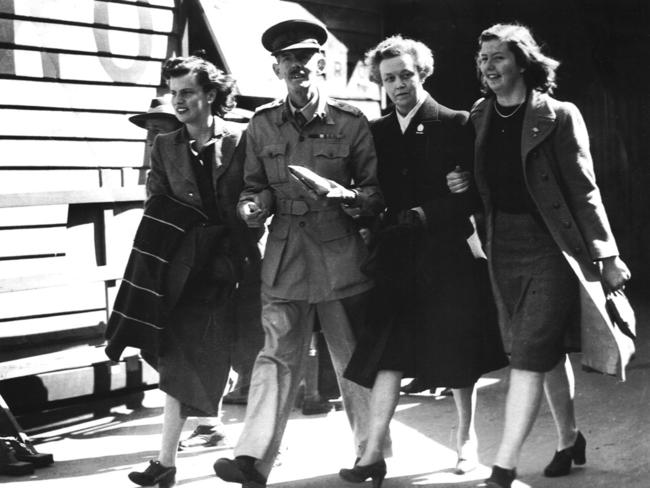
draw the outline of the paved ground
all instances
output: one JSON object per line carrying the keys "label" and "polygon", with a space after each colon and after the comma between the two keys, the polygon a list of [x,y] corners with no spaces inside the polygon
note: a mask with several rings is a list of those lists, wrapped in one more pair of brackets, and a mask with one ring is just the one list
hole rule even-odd
{"label": "paved ground", "polygon": [[[642,326],[650,322],[650,308],[644,294],[635,300],[640,325],[637,359],[629,370],[629,380],[619,385],[613,379],[579,371],[579,355],[573,358],[576,369],[577,394],[576,403],[580,427],[588,441],[587,466],[575,470],[571,476],[553,480],[542,477],[541,470],[553,454],[555,442],[553,421],[545,404],[524,451],[519,469],[520,479],[513,487],[558,488],[594,487],[650,488],[650,328]],[[43,427],[31,431],[40,451],[53,453],[56,461],[51,467],[38,469],[33,476],[14,478],[0,476],[0,483],[13,488],[90,487],[133,487],[125,475],[134,468],[143,468],[147,461],[156,455],[162,418],[161,395],[156,391],[148,391],[142,409],[132,411],[123,406],[114,408],[106,416],[69,419],[64,425]],[[395,454],[388,462],[388,475],[383,488],[407,487],[464,488],[475,487],[486,477],[498,443],[501,428],[506,372],[502,370],[481,380],[477,424],[480,442],[480,457],[485,466],[468,475],[458,476],[450,472],[456,460],[453,448],[455,411],[452,399],[427,395],[402,397],[392,426]],[[289,422],[279,466],[272,472],[268,485],[277,488],[326,488],[350,486],[338,479],[338,468],[352,465],[354,455],[345,417],[342,412],[306,417],[296,411]],[[227,406],[223,415],[230,441],[222,446],[183,452],[179,454],[177,485],[186,488],[211,487],[215,488],[238,487],[221,481],[213,475],[212,464],[216,458],[231,455],[232,441],[236,440],[241,427],[243,407]],[[194,428],[191,420],[186,427],[186,435]]]}

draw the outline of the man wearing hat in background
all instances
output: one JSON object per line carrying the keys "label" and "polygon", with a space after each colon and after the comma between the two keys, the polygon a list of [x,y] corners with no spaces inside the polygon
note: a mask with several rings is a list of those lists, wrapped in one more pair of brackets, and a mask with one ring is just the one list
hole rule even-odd
{"label": "man wearing hat in background", "polygon": [[128,118],[134,124],[146,130],[146,142],[144,158],[144,164],[148,166],[152,146],[155,138],[158,134],[171,132],[177,129],[182,125],[176,117],[169,96],[160,96],[152,99],[147,112],[134,115]]}
{"label": "man wearing hat in background", "polygon": [[[280,444],[303,372],[316,315],[327,343],[338,378],[344,406],[354,435],[356,455],[360,457],[367,439],[369,391],[341,377],[356,343],[353,328],[362,321],[368,291],[374,285],[359,269],[367,251],[353,220],[346,212],[352,209],[370,215],[376,215],[383,207],[376,174],[376,156],[367,120],[358,109],[327,97],[318,82],[324,73],[325,60],[321,47],[327,39],[327,32],[321,25],[305,20],[289,20],[270,27],[262,36],[262,45],[275,57],[274,72],[287,85],[288,97],[259,107],[248,126],[244,186],[238,209],[241,218],[251,227],[262,226],[269,215],[273,215],[262,266],[262,322],[265,333],[265,344],[256,359],[250,389],[244,428],[234,452],[235,459],[220,458],[214,463],[215,473],[224,480],[243,484],[247,488],[264,487]],[[289,165],[299,165],[325,178],[329,190],[318,196],[290,173]]]}

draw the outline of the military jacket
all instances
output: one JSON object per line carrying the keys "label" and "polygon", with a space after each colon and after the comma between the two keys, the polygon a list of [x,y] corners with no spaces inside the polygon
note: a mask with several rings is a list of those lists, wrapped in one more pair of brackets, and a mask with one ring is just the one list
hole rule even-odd
{"label": "military jacket", "polygon": [[250,121],[247,132],[244,188],[239,203],[253,200],[274,214],[270,225],[262,267],[263,290],[274,297],[295,300],[306,300],[312,303],[346,297],[362,292],[372,287],[372,281],[360,271],[360,264],[365,259],[367,251],[352,217],[345,212],[341,204],[310,198],[303,185],[288,170],[288,165],[301,165],[354,191],[357,195],[354,205],[367,214],[378,213],[384,207],[376,175],[377,160],[372,137],[367,120],[359,110],[349,105],[321,96],[313,118],[301,127],[295,122],[287,100],[279,100],[260,107]]}

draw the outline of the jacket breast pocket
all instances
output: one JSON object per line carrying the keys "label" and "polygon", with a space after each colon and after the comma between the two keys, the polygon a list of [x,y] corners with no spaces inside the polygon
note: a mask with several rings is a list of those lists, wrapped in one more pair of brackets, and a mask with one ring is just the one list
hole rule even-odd
{"label": "jacket breast pocket", "polygon": [[288,181],[288,173],[286,159],[286,144],[265,145],[258,156],[263,162],[269,183],[282,183]]}
{"label": "jacket breast pocket", "polygon": [[313,148],[315,171],[321,176],[332,179],[339,180],[346,174],[345,167],[350,151],[349,144],[336,142],[315,142]]}

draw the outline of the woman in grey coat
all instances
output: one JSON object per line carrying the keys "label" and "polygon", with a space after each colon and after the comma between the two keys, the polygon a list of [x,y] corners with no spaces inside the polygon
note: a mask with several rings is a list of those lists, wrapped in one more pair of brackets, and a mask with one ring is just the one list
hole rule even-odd
{"label": "woman in grey coat", "polygon": [[629,269],[620,258],[595,179],[585,124],[578,109],[571,103],[557,101],[549,96],[555,86],[555,71],[559,63],[543,54],[527,28],[520,25],[497,24],[482,32],[479,38],[477,70],[487,96],[476,102],[471,112],[471,119],[475,128],[475,181],[486,211],[488,261],[499,313],[502,335],[511,363],[510,383],[506,400],[504,433],[487,486],[494,488],[510,487],[516,476],[515,468],[524,442],[533,425],[544,392],[551,408],[558,434],[557,452],[544,471],[546,477],[569,475],[572,464],[585,464],[586,441],[577,428],[573,400],[574,393],[573,374],[566,352],[582,349],[584,364],[593,369],[624,378],[625,367],[633,351],[633,342],[612,325],[605,309],[605,292],[621,288],[630,277]]}

